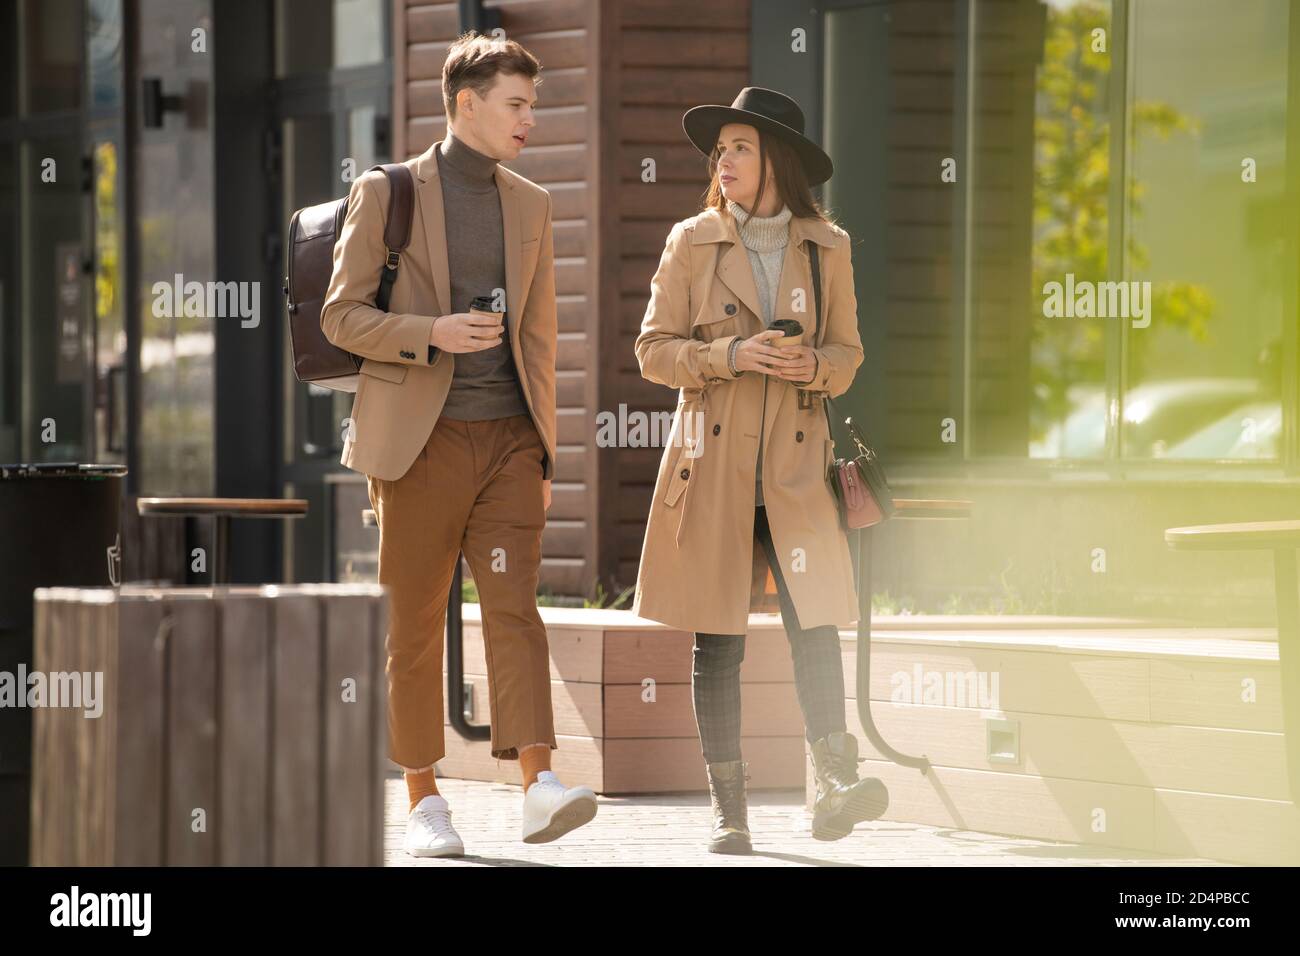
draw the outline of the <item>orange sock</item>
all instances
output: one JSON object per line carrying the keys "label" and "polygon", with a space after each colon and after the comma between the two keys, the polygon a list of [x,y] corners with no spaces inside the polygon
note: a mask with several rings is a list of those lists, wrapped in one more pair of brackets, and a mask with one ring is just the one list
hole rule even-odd
{"label": "orange sock", "polygon": [[425,796],[438,795],[433,767],[418,772],[405,771],[404,774],[410,799],[410,807],[412,811]]}
{"label": "orange sock", "polygon": [[526,793],[531,785],[536,782],[540,772],[551,769],[550,759],[551,751],[549,744],[543,743],[526,746],[528,747],[519,749],[519,758],[523,785]]}

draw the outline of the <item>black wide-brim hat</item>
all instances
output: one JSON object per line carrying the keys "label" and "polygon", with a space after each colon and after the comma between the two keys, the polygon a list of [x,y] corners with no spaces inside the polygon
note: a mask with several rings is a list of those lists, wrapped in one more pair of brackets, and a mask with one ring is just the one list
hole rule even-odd
{"label": "black wide-brim hat", "polygon": [[706,156],[711,155],[722,125],[733,122],[752,125],[761,132],[778,136],[791,144],[799,155],[811,187],[829,180],[833,173],[833,163],[825,151],[804,134],[805,124],[803,112],[793,99],[781,92],[759,87],[743,88],[730,106],[709,104],[692,107],[682,116],[682,126],[691,142]]}

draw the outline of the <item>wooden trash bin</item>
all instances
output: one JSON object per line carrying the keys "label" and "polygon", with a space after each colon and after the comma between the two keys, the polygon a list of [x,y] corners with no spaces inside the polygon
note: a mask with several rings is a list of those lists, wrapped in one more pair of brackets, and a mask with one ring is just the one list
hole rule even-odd
{"label": "wooden trash bin", "polygon": [[383,865],[383,788],[387,751],[385,651],[387,607],[381,587],[370,583],[220,587],[36,588],[33,670],[45,674],[102,673],[102,690],[89,717],[86,707],[34,707],[31,862],[38,865]]}

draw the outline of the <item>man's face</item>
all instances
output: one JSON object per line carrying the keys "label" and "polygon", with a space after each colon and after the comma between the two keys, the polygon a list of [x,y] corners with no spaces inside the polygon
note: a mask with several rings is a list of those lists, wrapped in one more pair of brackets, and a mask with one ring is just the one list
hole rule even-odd
{"label": "man's face", "polygon": [[471,89],[463,89],[458,94],[458,111],[455,122],[455,131],[473,147],[501,161],[508,161],[517,157],[524,147],[535,121],[536,92],[534,80],[523,75],[501,73],[496,76],[494,84],[485,97],[480,97]]}

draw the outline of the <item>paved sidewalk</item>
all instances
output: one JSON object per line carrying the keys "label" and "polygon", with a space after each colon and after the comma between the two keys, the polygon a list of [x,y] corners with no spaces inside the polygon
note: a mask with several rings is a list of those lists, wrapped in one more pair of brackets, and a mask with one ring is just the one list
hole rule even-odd
{"label": "paved sidewalk", "polygon": [[757,791],[749,793],[749,821],[755,852],[751,857],[710,854],[705,847],[712,819],[706,794],[599,797],[599,811],[594,821],[548,845],[525,845],[519,838],[522,790],[520,786],[439,778],[438,787],[451,806],[453,824],[466,844],[466,856],[460,859],[418,859],[405,854],[403,842],[409,803],[401,774],[390,773],[386,782],[385,866],[611,866],[886,866],[909,865],[954,866],[1117,866],[1129,865],[1215,866],[1212,860],[1170,858],[1124,850],[1048,842],[887,821],[860,824],[847,839],[824,843],[811,838],[801,791]]}

